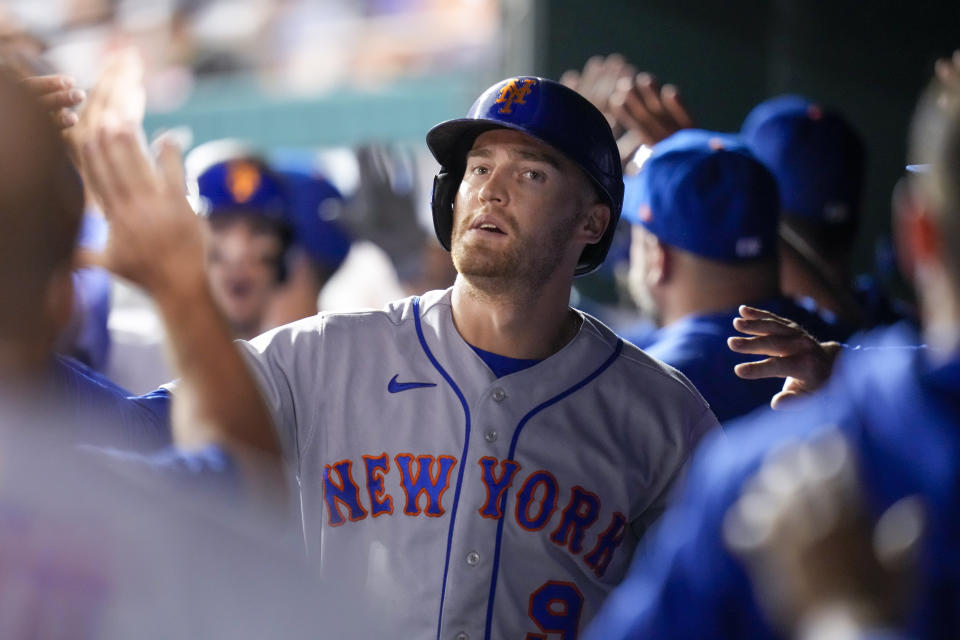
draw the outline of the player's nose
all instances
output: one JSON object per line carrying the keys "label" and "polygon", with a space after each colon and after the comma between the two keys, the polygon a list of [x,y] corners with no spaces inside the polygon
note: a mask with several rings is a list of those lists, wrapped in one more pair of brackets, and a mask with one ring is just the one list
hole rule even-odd
{"label": "player's nose", "polygon": [[490,170],[478,191],[478,198],[483,202],[496,203],[501,205],[506,203],[508,199],[508,194],[505,183],[506,179],[506,171],[498,167]]}

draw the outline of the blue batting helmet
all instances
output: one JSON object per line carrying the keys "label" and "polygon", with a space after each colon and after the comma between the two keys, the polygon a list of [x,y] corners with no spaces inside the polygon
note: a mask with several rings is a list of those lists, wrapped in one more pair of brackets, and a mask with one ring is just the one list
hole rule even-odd
{"label": "blue batting helmet", "polygon": [[432,206],[435,231],[442,246],[449,251],[453,224],[453,206],[455,195],[463,176],[466,155],[479,135],[491,129],[504,128],[520,131],[560,151],[586,173],[611,211],[611,219],[600,242],[585,247],[574,274],[582,275],[592,272],[603,262],[610,247],[621,211],[624,188],[619,151],[607,121],[598,109],[577,92],[554,81],[538,77],[522,76],[504,80],[487,89],[475,102],[465,118],[446,121],[435,126],[427,134],[426,141],[432,153],[441,166],[441,170],[435,179]]}

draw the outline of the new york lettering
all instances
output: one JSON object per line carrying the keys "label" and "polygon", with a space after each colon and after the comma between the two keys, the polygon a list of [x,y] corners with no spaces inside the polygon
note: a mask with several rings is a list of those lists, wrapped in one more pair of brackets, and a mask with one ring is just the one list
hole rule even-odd
{"label": "new york lettering", "polygon": [[[553,543],[582,558],[598,578],[604,575],[617,549],[624,540],[627,518],[617,511],[607,520],[599,522],[602,509],[600,496],[580,486],[574,486],[564,497],[554,476],[546,470],[534,470],[523,475],[521,465],[515,461],[484,457],[478,461],[481,480],[487,492],[477,513],[480,517],[496,520],[506,517],[514,519],[521,528],[530,532],[544,531]],[[352,460],[341,460],[325,466],[323,495],[330,527],[336,527],[373,517],[400,515],[439,518],[446,513],[443,500],[458,462],[454,456],[415,455],[411,453],[399,453],[391,457],[385,452],[378,455],[364,455],[356,466]],[[388,494],[385,482],[387,476],[394,476],[402,495]],[[511,504],[507,507],[508,490]]]}

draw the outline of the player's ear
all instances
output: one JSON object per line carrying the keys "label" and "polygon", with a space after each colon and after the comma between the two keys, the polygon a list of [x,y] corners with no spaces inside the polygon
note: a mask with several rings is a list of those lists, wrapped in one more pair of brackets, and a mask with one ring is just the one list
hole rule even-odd
{"label": "player's ear", "polygon": [[594,244],[599,242],[602,238],[610,222],[610,207],[603,203],[594,203],[587,206],[586,215],[582,216],[582,221],[579,227],[581,237],[585,244]]}
{"label": "player's ear", "polygon": [[657,237],[650,233],[645,234],[646,277],[648,286],[652,287],[663,284],[669,279],[672,264],[669,248],[660,241]]}
{"label": "player's ear", "polygon": [[909,179],[901,179],[894,189],[893,202],[896,251],[900,270],[908,280],[913,281],[918,268],[940,258],[940,240],[935,220],[929,205],[915,185],[911,185]]}

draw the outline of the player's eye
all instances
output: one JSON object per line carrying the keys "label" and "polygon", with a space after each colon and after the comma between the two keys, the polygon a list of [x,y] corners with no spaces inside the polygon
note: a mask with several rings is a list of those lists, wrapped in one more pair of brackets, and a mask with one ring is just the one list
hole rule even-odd
{"label": "player's eye", "polygon": [[534,169],[528,169],[521,174],[527,179],[538,182],[542,182],[546,179],[546,175],[544,172]]}
{"label": "player's eye", "polygon": [[470,173],[474,175],[484,175],[489,173],[489,169],[483,165],[473,165],[470,169]]}

